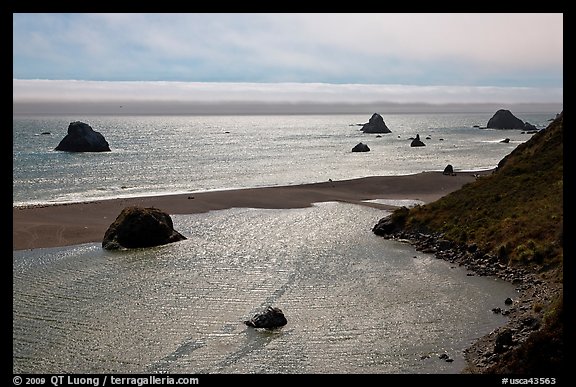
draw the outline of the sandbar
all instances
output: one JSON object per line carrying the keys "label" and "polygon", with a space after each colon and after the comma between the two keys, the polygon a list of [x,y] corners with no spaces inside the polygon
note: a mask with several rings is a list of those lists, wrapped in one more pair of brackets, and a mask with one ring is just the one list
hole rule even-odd
{"label": "sandbar", "polygon": [[232,208],[252,208],[275,209],[305,208],[319,202],[329,202],[333,201],[365,205],[391,211],[395,206],[374,202],[365,201],[377,199],[400,200],[417,200],[428,203],[457,190],[465,184],[474,181],[479,175],[491,173],[491,170],[477,172],[459,172],[453,175],[445,175],[440,171],[423,172],[411,175],[391,176],[373,176],[347,180],[332,181],[295,185],[252,188],[154,196],[109,199],[87,202],[13,207],[13,250],[19,250],[67,246],[88,243],[101,242],[107,229],[125,207],[131,206],[154,207],[173,215],[193,214]]}

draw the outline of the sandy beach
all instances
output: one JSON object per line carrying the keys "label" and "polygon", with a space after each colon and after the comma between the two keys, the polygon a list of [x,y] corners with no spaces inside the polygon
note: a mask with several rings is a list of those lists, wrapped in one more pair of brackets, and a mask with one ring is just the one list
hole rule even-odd
{"label": "sandy beach", "polygon": [[[367,205],[384,209],[395,208],[384,204],[364,201],[373,199],[408,200],[418,200],[428,203],[458,189],[463,185],[474,180],[476,172],[460,172],[454,176],[444,175],[440,172],[423,172],[418,174],[399,176],[381,176],[289,186],[282,186],[216,191],[174,195],[122,198],[90,202],[13,208],[13,250],[18,250],[64,246],[101,241],[106,230],[125,207],[132,206],[155,207],[172,215],[201,213],[209,211],[241,207],[277,209],[300,208],[307,207],[317,202],[335,201]],[[478,174],[487,174],[491,171],[485,171]]]}

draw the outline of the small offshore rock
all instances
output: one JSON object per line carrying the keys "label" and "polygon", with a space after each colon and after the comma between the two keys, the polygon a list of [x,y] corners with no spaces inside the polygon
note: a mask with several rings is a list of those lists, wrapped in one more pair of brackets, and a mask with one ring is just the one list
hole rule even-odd
{"label": "small offshore rock", "polygon": [[413,139],[410,145],[412,147],[418,147],[425,146],[425,145],[420,139],[419,133],[418,135],[417,133],[416,138]]}
{"label": "small offshore rock", "polygon": [[370,148],[365,144],[361,142],[352,148],[352,152],[369,152],[370,150]]}

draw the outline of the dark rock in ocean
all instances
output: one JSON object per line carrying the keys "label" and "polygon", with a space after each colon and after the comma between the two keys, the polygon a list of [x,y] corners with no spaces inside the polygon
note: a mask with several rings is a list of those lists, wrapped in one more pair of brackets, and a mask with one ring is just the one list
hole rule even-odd
{"label": "dark rock in ocean", "polygon": [[370,119],[368,123],[363,124],[362,128],[360,130],[365,133],[391,133],[391,131],[386,125],[381,115],[374,113]]}
{"label": "dark rock in ocean", "polygon": [[448,164],[445,168],[443,172],[443,175],[455,175],[453,168],[454,167],[450,164]]}
{"label": "dark rock in ocean", "polygon": [[42,132],[41,135],[51,135],[51,132]]}
{"label": "dark rock in ocean", "polygon": [[419,134],[417,134],[415,139],[413,139],[410,145],[412,147],[416,147],[425,146],[425,145],[420,139]]}
{"label": "dark rock in ocean", "polygon": [[101,152],[110,151],[109,145],[102,134],[93,130],[91,126],[85,123],[78,121],[69,124],[68,133],[54,150],[60,151],[75,152]]}
{"label": "dark rock in ocean", "polygon": [[510,139],[508,138],[506,138],[502,140],[501,139],[500,143],[509,143],[510,141]]}
{"label": "dark rock in ocean", "polygon": [[525,123],[521,120],[515,116],[508,110],[500,109],[490,119],[487,124],[486,128],[493,129],[525,129]]}
{"label": "dark rock in ocean", "polygon": [[244,321],[245,324],[250,327],[272,329],[281,327],[287,324],[287,320],[282,312],[279,308],[268,306],[264,312],[257,314],[249,320]]}
{"label": "dark rock in ocean", "polygon": [[538,131],[538,129],[534,125],[527,122],[524,123],[524,128],[522,128],[526,131],[534,133]]}
{"label": "dark rock in ocean", "polygon": [[115,250],[127,248],[140,248],[158,246],[187,239],[182,235],[174,230],[172,219],[167,213],[155,208],[146,208],[134,206],[124,208],[113,223],[109,227],[105,233],[102,244],[103,248],[109,250]]}
{"label": "dark rock in ocean", "polygon": [[507,298],[506,298],[504,302],[506,305],[510,305],[513,304],[513,300],[509,297]]}
{"label": "dark rock in ocean", "polygon": [[352,152],[366,152],[370,151],[370,149],[366,144],[360,143],[358,144],[352,148]]}

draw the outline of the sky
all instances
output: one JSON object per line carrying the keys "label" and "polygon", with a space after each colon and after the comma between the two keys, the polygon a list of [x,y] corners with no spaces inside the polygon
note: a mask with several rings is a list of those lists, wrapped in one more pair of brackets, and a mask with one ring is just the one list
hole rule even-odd
{"label": "sky", "polygon": [[389,104],[563,104],[563,13],[521,13],[445,13],[365,13],[198,13],[179,14],[157,13],[144,14],[14,13],[13,18],[13,91],[14,113],[18,106],[52,109],[57,104],[120,107],[129,109],[137,104],[149,106],[190,105],[201,106],[259,104]]}

